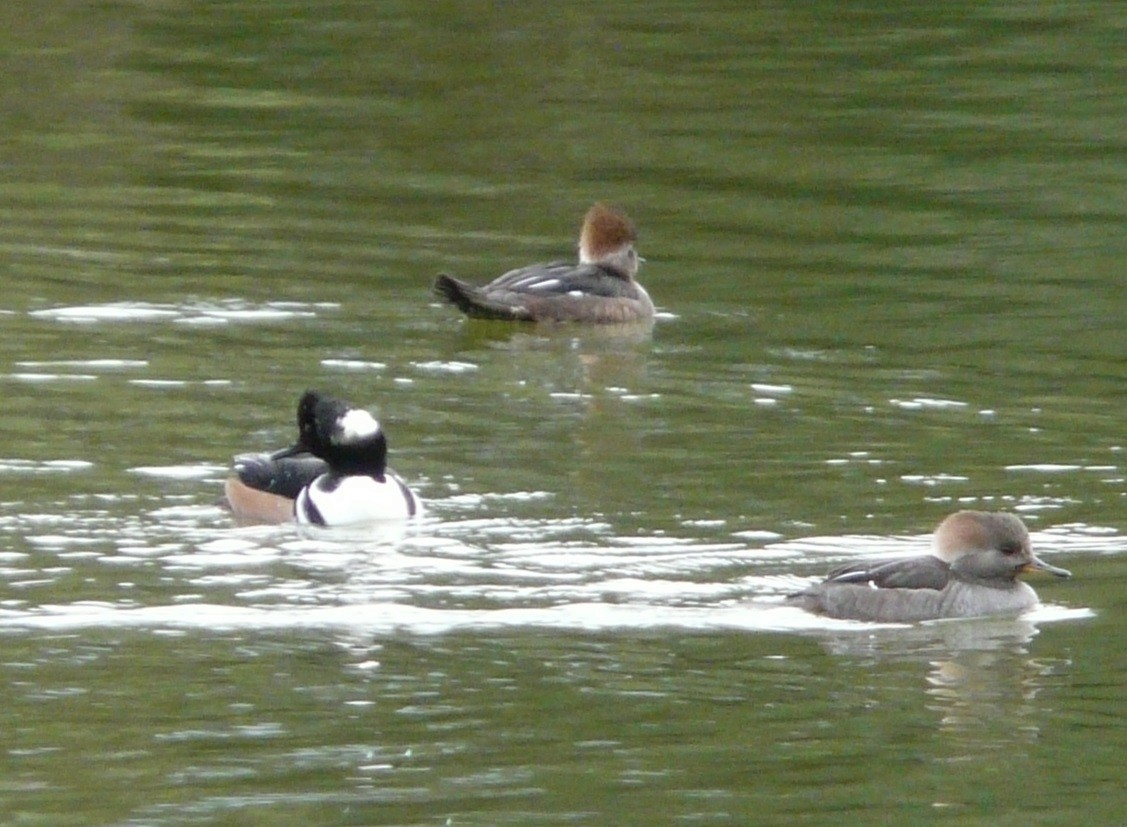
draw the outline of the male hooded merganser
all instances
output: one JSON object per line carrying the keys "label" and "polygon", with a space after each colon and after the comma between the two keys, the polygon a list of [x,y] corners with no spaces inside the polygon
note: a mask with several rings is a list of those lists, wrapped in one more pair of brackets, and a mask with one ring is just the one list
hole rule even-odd
{"label": "male hooded merganser", "polygon": [[387,442],[380,425],[370,413],[314,391],[307,391],[298,403],[298,439],[292,447],[267,455],[245,455],[235,458],[235,475],[226,481],[226,497],[235,515],[246,520],[277,522],[293,519],[302,524],[337,526],[386,520],[400,520],[415,516],[422,511],[419,499],[400,478],[386,468]]}
{"label": "male hooded merganser", "polygon": [[647,292],[635,279],[640,260],[633,245],[637,237],[634,225],[624,213],[598,202],[587,211],[581,232],[578,263],[558,262],[531,265],[507,272],[483,287],[477,287],[447,275],[439,275],[434,284],[434,291],[471,317],[515,321],[571,321],[595,323],[622,323],[652,319],[654,306]]}
{"label": "male hooded merganser", "polygon": [[1040,570],[1061,577],[1071,577],[1070,571],[1049,565],[1033,555],[1028,531],[1017,515],[962,510],[945,518],[935,530],[932,553],[925,556],[851,563],[833,570],[825,581],[788,597],[787,602],[815,613],[843,619],[898,623],[1021,612],[1036,606],[1039,598],[1030,586],[1016,578],[1019,573]]}
{"label": "male hooded merganser", "polygon": [[291,447],[271,454],[259,453],[237,455],[233,462],[233,473],[225,482],[225,502],[239,523],[282,523],[295,520],[294,503],[301,490],[327,471],[328,467],[324,460],[307,453],[294,455]]}

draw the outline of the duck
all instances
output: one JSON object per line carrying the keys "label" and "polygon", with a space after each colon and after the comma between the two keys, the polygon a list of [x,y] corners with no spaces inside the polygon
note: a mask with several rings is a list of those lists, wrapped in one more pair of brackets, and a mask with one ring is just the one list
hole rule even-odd
{"label": "duck", "polygon": [[475,286],[447,274],[440,274],[434,283],[434,292],[472,318],[512,321],[541,322],[625,323],[653,320],[655,310],[652,299],[636,278],[641,260],[635,249],[637,234],[634,224],[623,211],[602,203],[595,203],[585,214],[579,239],[577,263],[561,261],[528,265],[505,273],[484,286]]}
{"label": "duck", "polygon": [[275,524],[293,521],[295,500],[303,489],[329,469],[325,461],[308,453],[292,454],[290,447],[273,453],[247,453],[234,456],[232,472],[225,481],[223,504],[231,513],[239,524]]}
{"label": "duck", "polygon": [[400,477],[387,468],[387,439],[378,421],[368,411],[318,391],[308,390],[300,398],[297,409],[298,439],[292,446],[270,454],[246,454],[235,457],[234,472],[225,483],[226,502],[239,521],[276,523],[295,520],[298,524],[333,527],[391,520],[405,520],[422,514],[421,500]]}
{"label": "duck", "polygon": [[931,554],[921,556],[853,562],[832,570],[824,581],[786,597],[786,603],[820,615],[843,619],[885,623],[909,623],[947,618],[965,618],[999,614],[1018,614],[1038,605],[1038,596],[1028,584],[1018,579],[1019,574],[1038,571],[1067,579],[1072,573],[1042,561],[1033,552],[1028,531],[1021,519],[1012,513],[965,510],[947,516],[935,529]]}

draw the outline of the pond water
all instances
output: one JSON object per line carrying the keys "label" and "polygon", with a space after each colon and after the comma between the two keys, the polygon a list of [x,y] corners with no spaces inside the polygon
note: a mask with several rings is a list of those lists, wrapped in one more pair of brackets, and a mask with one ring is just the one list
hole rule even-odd
{"label": "pond water", "polygon": [[[1,11],[0,386],[0,682],[0,821],[7,824],[792,824],[937,822],[961,825],[1115,823],[1127,807],[1121,776],[1127,674],[1125,383],[1127,104],[1123,11],[1116,2],[893,4],[515,4],[60,2],[10,1]],[[1023,617],[892,627],[819,619],[781,605],[781,597],[848,558],[925,550],[934,524],[959,507],[1018,511],[1043,558],[1073,570],[1072,580],[1032,579],[1044,605]],[[389,436],[393,465],[428,502],[425,521],[385,533],[300,532],[293,526],[238,526],[218,504],[231,456],[290,443],[297,397],[314,386],[376,411]],[[467,322],[429,293],[438,271],[482,282],[516,265],[572,256],[580,217],[596,199],[621,205],[639,225],[643,281],[661,311],[652,330],[538,328]]]}

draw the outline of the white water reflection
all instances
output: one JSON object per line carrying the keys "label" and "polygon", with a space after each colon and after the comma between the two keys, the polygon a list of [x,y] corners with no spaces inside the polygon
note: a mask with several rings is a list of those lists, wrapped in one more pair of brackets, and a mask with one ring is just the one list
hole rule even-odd
{"label": "white water reflection", "polygon": [[337,309],[340,305],[329,302],[308,303],[292,302],[269,302],[254,304],[232,299],[224,302],[171,304],[126,301],[89,305],[68,306],[29,311],[31,317],[76,324],[166,322],[182,324],[225,324],[235,322],[276,322],[299,318],[313,318],[321,311]]}
{"label": "white water reflection", "polygon": [[[863,635],[885,626],[820,618],[787,606],[753,608],[744,605],[672,607],[633,603],[577,602],[534,608],[506,608],[490,610],[438,609],[386,600],[334,606],[300,607],[237,606],[200,602],[161,606],[136,606],[94,601],[60,605],[45,605],[31,611],[0,609],[0,628],[61,630],[94,627],[206,630],[232,630],[341,629],[370,634],[393,634],[436,635],[457,632],[533,628],[587,632],[668,630],[829,633]],[[1029,624],[1082,619],[1093,616],[1089,610],[1054,607],[1042,615],[1028,618]],[[834,652],[856,654],[855,647],[840,647],[843,639],[860,640],[867,648],[872,642],[864,637],[844,638],[834,637]],[[246,576],[223,580],[224,585],[248,585]],[[928,641],[937,636],[931,626],[918,636]],[[963,635],[976,644],[990,636]],[[257,590],[249,593],[259,597],[272,596],[272,592]],[[950,621],[971,624],[978,621]]]}
{"label": "white water reflection", "polygon": [[[0,626],[8,629],[110,627],[205,629],[351,629],[374,634],[438,634],[456,631],[529,627],[582,631],[703,630],[780,631],[829,635],[831,649],[903,644],[905,637],[920,640],[964,638],[963,647],[978,648],[999,628],[985,621],[925,624],[871,637],[873,630],[904,628],[815,617],[782,603],[782,597],[838,561],[861,555],[917,554],[926,550],[930,537],[818,536],[779,542],[772,532],[745,531],[718,538],[624,535],[608,522],[575,518],[544,520],[514,517],[459,518],[459,512],[480,508],[485,498],[458,495],[431,503],[438,516],[391,527],[381,534],[299,530],[295,525],[232,528],[223,510],[167,495],[158,508],[138,516],[113,513],[129,499],[106,503],[107,508],[48,515],[9,515],[0,524],[11,545],[34,551],[34,567],[24,552],[0,561],[0,577],[23,591],[25,601],[0,610]],[[1115,531],[1084,526],[1064,526],[1033,535],[1040,551],[1123,553],[1125,540]],[[1020,627],[1033,634],[1037,624],[1092,616],[1086,608],[1049,605],[1004,624],[1006,640]],[[34,602],[38,589],[76,579],[90,584],[92,599]],[[222,466],[130,469],[176,482],[223,474]],[[535,502],[544,492],[519,492],[494,504]]]}
{"label": "white water reflection", "polygon": [[55,473],[68,473],[85,470],[93,467],[93,463],[85,460],[71,459],[48,460],[38,461],[14,458],[0,458],[0,474],[32,474]]}
{"label": "white water reflection", "polygon": [[128,469],[130,473],[144,476],[177,480],[207,479],[226,472],[226,466],[202,463],[195,465],[154,466],[141,466]]}
{"label": "white water reflection", "polygon": [[90,374],[71,374],[18,372],[9,374],[9,378],[20,382],[31,383],[44,383],[62,381],[93,381],[98,377]]}
{"label": "white water reflection", "polygon": [[356,372],[370,371],[373,372],[380,372],[386,370],[387,364],[383,362],[367,361],[351,359],[323,359],[319,362],[323,367],[345,371]]}
{"label": "white water reflection", "polygon": [[150,364],[148,360],[115,359],[92,358],[91,359],[55,360],[37,360],[16,362],[16,366],[32,368],[54,367],[85,368],[93,370],[121,370],[146,367]]}

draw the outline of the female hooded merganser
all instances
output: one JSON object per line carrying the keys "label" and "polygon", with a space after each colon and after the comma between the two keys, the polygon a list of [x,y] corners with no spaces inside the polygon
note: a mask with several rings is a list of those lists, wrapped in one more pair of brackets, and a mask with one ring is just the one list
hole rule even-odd
{"label": "female hooded merganser", "polygon": [[904,623],[945,618],[959,618],[1026,611],[1039,603],[1032,587],[1016,578],[1019,573],[1040,570],[1061,577],[1071,577],[1070,571],[1049,565],[1033,555],[1028,530],[1015,514],[960,511],[943,520],[934,533],[932,554],[918,557],[851,563],[833,570],[825,581],[787,598],[787,603],[830,617],[878,622]]}
{"label": "female hooded merganser", "polygon": [[652,319],[654,306],[647,292],[635,279],[640,260],[633,246],[638,234],[628,216],[613,208],[597,203],[586,213],[580,237],[578,264],[559,262],[532,265],[509,271],[483,287],[477,287],[447,275],[439,275],[434,284],[435,292],[474,318],[520,321],[571,321],[595,323],[622,323]]}
{"label": "female hooded merganser", "polygon": [[242,519],[271,522],[295,519],[302,524],[337,526],[413,517],[421,512],[421,502],[400,478],[386,468],[387,442],[378,421],[366,411],[313,391],[307,391],[298,403],[298,439],[292,447],[267,455],[245,455],[235,458],[235,475],[226,482],[226,495],[233,512]]}

